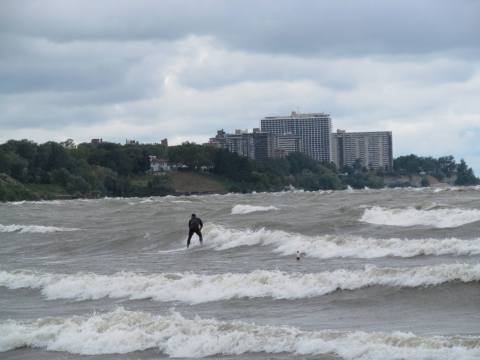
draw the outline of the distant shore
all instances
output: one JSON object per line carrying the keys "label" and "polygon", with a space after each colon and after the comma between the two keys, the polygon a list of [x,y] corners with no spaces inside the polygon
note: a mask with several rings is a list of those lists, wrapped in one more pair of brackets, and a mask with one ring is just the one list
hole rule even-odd
{"label": "distant shore", "polygon": [[[170,174],[174,187],[171,193],[160,195],[152,193],[146,193],[121,196],[126,198],[133,197],[147,198],[154,196],[179,196],[223,195],[229,193],[255,193],[256,191],[249,192],[233,191],[228,191],[227,187],[223,182],[213,179],[210,175],[191,172],[172,172]],[[0,188],[10,187],[10,192],[15,195],[7,199],[1,200],[5,202],[26,201],[71,200],[76,199],[99,199],[111,197],[107,195],[97,193],[75,194],[67,194],[65,190],[57,186],[32,184],[22,184],[9,177],[4,174],[0,174]],[[430,186],[421,186],[422,177],[418,176],[385,177],[385,186],[379,189],[435,188],[440,189],[456,188],[469,187],[467,186],[456,186],[450,183],[443,182],[432,180]],[[286,187],[280,192],[297,191],[312,191],[310,190],[290,187]],[[338,189],[332,191],[353,191],[352,187],[345,189]],[[141,181],[146,182],[150,177],[142,176]],[[278,192],[278,190],[267,191],[260,192],[273,193]],[[327,190],[317,190],[320,191],[329,191]]]}
{"label": "distant shore", "polygon": [[84,143],[77,145],[50,142],[38,144],[28,140],[11,140],[0,146],[0,201],[11,201],[49,199],[118,197],[141,197],[171,195],[226,193],[275,192],[290,188],[303,189],[307,191],[397,187],[458,186],[479,184],[480,180],[462,158],[458,163],[451,155],[437,158],[408,155],[395,158],[392,165],[385,168],[364,164],[359,158],[351,164],[339,167],[332,162],[319,162],[300,152],[294,152],[282,157],[255,160],[224,149],[188,143],[176,146],[167,146],[156,144],[144,144]]}

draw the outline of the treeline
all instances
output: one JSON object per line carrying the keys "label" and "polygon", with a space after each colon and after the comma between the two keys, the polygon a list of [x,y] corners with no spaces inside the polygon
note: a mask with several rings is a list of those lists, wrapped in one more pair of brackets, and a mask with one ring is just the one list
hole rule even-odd
{"label": "treeline", "polygon": [[29,199],[57,197],[62,196],[68,197],[129,196],[167,195],[175,192],[168,177],[153,177],[146,182],[135,181],[139,176],[143,176],[150,167],[148,155],[165,156],[166,148],[160,145],[121,145],[112,143],[90,144],[84,143],[76,147],[70,142],[63,143],[49,142],[42,144],[37,144],[28,140],[11,140],[4,144],[0,145],[0,172],[14,179],[24,187],[16,186],[5,178],[0,179],[0,200],[17,200],[20,192],[22,198]]}
{"label": "treeline", "polygon": [[[472,168],[468,167],[465,161],[461,158],[460,164],[456,162],[453,156],[446,156],[437,158],[427,157],[420,157],[412,154],[407,156],[400,156],[394,160],[393,171],[389,174],[398,176],[405,175],[418,175],[423,176],[425,181],[427,175],[431,176],[440,181],[446,181],[458,186],[476,185],[480,183],[480,181],[475,175]],[[429,184],[423,182],[424,186]]]}
{"label": "treeline", "polygon": [[38,144],[28,140],[10,140],[0,146],[0,200],[12,200],[57,197],[142,196],[174,194],[175,190],[168,172],[159,176],[147,176],[150,167],[149,155],[154,155],[179,166],[179,170],[201,171],[225,184],[228,190],[234,192],[267,191],[278,191],[290,186],[307,190],[357,188],[380,188],[385,186],[385,176],[417,175],[424,176],[430,175],[441,181],[447,180],[458,185],[473,185],[479,183],[473,172],[463,161],[456,163],[453,157],[449,156],[436,159],[420,157],[414,155],[404,156],[395,159],[393,169],[388,173],[366,169],[358,160],[353,166],[337,170],[333,164],[320,163],[300,153],[293,153],[284,158],[272,159],[265,161],[254,161],[220,149],[188,143],[167,148],[161,145],[142,144],[122,145],[111,143],[90,144],[86,143],[75,146],[71,140],[62,143],[50,142]]}

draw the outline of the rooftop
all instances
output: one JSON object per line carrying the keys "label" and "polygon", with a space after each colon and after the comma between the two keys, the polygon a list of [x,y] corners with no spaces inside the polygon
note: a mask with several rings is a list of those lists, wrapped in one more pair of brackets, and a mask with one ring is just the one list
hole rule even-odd
{"label": "rooftop", "polygon": [[330,117],[330,114],[324,113],[298,113],[292,110],[291,115],[277,116],[268,116],[263,118],[266,119],[270,119],[295,118],[301,118],[320,117]]}

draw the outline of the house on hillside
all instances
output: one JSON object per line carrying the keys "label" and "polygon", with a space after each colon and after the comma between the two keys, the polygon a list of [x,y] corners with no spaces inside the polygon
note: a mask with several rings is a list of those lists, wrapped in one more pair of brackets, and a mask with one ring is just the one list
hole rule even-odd
{"label": "house on hillside", "polygon": [[168,160],[160,158],[157,158],[157,156],[151,155],[149,156],[150,168],[150,172],[154,173],[170,171],[172,169],[168,162]]}

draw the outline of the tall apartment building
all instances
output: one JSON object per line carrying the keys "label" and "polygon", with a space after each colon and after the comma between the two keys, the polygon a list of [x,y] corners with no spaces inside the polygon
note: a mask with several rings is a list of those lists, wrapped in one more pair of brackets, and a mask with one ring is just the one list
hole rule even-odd
{"label": "tall apartment building", "polygon": [[303,152],[303,145],[301,137],[299,135],[289,134],[285,134],[283,135],[274,135],[274,157],[284,157],[291,153],[296,152]]}
{"label": "tall apartment building", "polygon": [[381,132],[347,132],[344,130],[337,130],[337,132],[332,134],[332,161],[336,164],[339,169],[345,166],[352,166],[357,159],[361,160],[363,166],[373,169],[389,169],[393,167],[392,132],[387,131]]}
{"label": "tall apartment building", "polygon": [[331,136],[331,120],[330,115],[323,113],[306,113],[304,114],[292,112],[290,116],[278,116],[266,117],[261,120],[261,131],[278,135],[292,134],[300,137],[302,145],[303,152],[312,158],[319,161],[327,162],[331,162],[331,146],[330,142]]}

